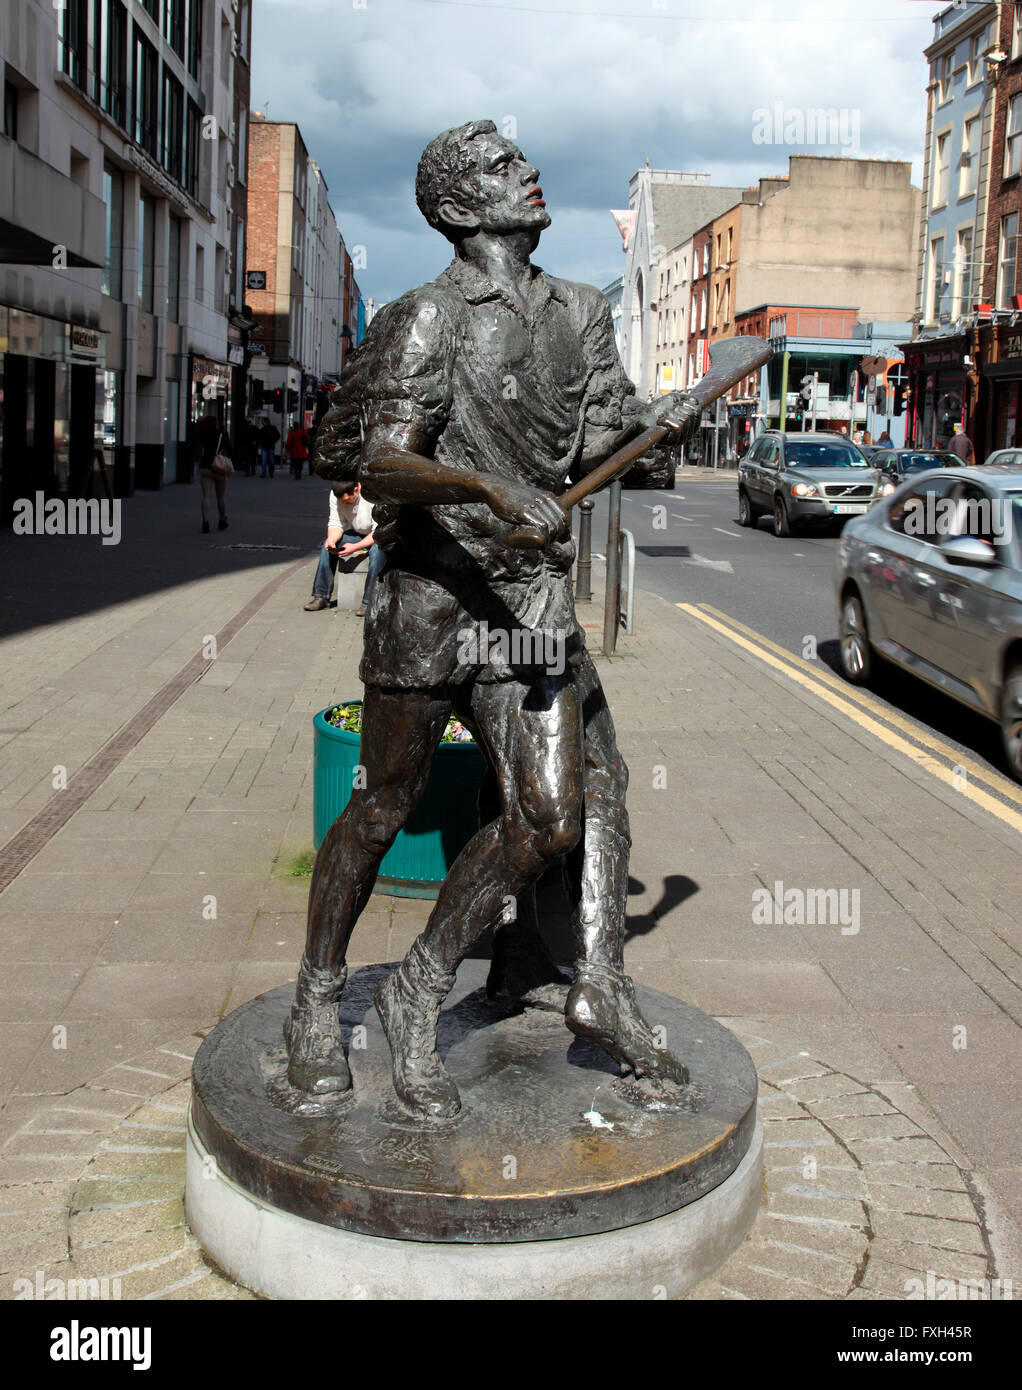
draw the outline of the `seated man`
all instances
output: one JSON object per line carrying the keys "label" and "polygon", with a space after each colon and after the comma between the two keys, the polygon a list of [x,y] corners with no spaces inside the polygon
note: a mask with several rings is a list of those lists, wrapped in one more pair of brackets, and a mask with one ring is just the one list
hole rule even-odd
{"label": "seated man", "polygon": [[328,608],[338,561],[360,557],[365,551],[369,551],[369,563],[363,595],[355,616],[365,615],[377,578],[385,563],[385,556],[375,542],[375,525],[372,506],[362,497],[360,483],[349,481],[331,484],[330,511],[327,534],[314,580],[313,597],[305,606],[305,611],[318,611]]}

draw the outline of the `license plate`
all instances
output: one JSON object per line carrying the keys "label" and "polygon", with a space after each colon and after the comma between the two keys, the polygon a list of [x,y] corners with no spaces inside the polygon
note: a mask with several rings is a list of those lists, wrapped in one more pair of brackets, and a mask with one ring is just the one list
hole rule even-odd
{"label": "license plate", "polygon": [[864,503],[841,503],[832,505],[832,512],[835,514],[864,514],[868,509],[868,504]]}

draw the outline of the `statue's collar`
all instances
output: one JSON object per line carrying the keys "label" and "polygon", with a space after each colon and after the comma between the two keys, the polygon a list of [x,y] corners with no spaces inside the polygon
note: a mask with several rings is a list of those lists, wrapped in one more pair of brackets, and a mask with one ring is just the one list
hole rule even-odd
{"label": "statue's collar", "polygon": [[[442,274],[458,289],[468,303],[477,304],[498,298],[516,311],[522,308],[504,289],[496,284],[482,271],[469,261],[455,258]],[[539,266],[531,265],[532,285],[529,303],[534,307],[539,307],[551,298],[563,303],[567,302],[556,281],[547,276]]]}

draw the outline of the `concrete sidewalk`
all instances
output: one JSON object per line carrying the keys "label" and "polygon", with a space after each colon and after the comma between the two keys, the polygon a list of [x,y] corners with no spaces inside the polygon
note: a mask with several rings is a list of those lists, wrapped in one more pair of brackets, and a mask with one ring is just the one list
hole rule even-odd
{"label": "concrete sidewalk", "polygon": [[[0,818],[5,842],[54,799],[53,767],[75,772],[271,579],[279,586],[0,895],[0,1087],[0,1292],[15,1297],[18,1279],[116,1278],[122,1297],[246,1297],[206,1265],[182,1221],[183,1133],[189,1060],[205,1032],[240,1002],[293,978],[303,942],[308,880],[290,870],[312,843],[311,714],[336,699],[356,696],[361,622],[347,613],[304,614],[325,502],[323,485],[284,477],[231,482],[232,529],[216,538],[194,536],[194,490],[179,488],[125,502],[125,536],[116,551],[74,541],[78,611],[50,621],[70,576],[47,578],[56,538],[3,538],[0,577],[12,594],[28,555],[38,568],[23,631],[4,643],[0,727],[5,752]],[[637,979],[690,1000],[734,1028],[760,1067],[768,1165],[762,1216],[747,1242],[693,1298],[902,1298],[925,1278],[1010,1279],[1022,1289],[1022,1048],[1022,946],[1014,912],[1020,883],[1018,835],[807,691],[687,614],[642,593],[637,636],[621,639],[618,658],[599,662],[631,773],[632,879],[627,962]],[[375,895],[354,936],[352,964],[398,959],[424,924],[429,904]],[[778,881],[787,889],[858,892],[856,930],[762,921]],[[292,544],[289,552],[228,551],[228,544]]]}

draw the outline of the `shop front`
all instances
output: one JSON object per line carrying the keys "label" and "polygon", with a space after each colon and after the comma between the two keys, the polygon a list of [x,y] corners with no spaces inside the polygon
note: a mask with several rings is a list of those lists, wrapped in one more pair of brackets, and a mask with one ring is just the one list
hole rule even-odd
{"label": "shop front", "polygon": [[102,447],[107,463],[112,462],[120,441],[123,390],[121,373],[106,370],[105,336],[101,331],[0,305],[0,517],[9,525],[15,501],[41,491],[47,498],[82,495],[90,483],[95,450]]}
{"label": "shop front", "polygon": [[997,449],[1015,447],[1022,444],[1022,349],[1022,338],[1008,338],[1000,344],[1000,355],[997,361],[983,363],[982,376],[988,392],[990,429],[984,456]]}
{"label": "shop front", "polygon": [[188,418],[188,444],[178,452],[178,482],[191,482],[195,464],[194,433],[196,422],[210,415],[215,416],[221,428],[230,432],[232,391],[232,367],[230,363],[217,361],[199,354],[191,354],[189,371],[190,387]]}
{"label": "shop front", "polygon": [[911,416],[907,441],[916,449],[946,449],[957,425],[963,425],[968,433],[967,406],[967,385],[965,363],[968,346],[964,334],[942,340],[939,345],[907,344],[903,346],[911,394]]}

